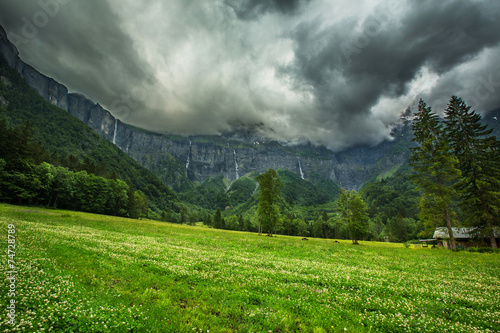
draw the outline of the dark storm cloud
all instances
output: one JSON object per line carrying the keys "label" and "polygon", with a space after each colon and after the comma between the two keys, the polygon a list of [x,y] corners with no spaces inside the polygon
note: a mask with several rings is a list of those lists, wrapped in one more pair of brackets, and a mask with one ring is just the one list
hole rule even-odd
{"label": "dark storm cloud", "polygon": [[434,110],[438,112],[442,112],[451,95],[461,96],[469,106],[481,113],[499,108],[500,102],[500,67],[497,60],[500,59],[500,47],[489,50],[473,61],[466,63],[451,70],[443,75],[432,91],[422,97],[429,101],[430,105],[438,106]]}
{"label": "dark storm cloud", "polygon": [[[396,9],[381,5],[356,29],[360,22],[353,18],[342,20],[325,28],[322,22],[313,21],[300,24],[291,36],[295,41],[295,61],[292,65],[282,70],[303,86],[310,86],[317,99],[318,119],[335,128],[357,128],[360,116],[369,116],[370,110],[377,102],[381,96],[398,97],[406,93],[409,83],[424,65],[437,74],[442,74],[471,59],[486,48],[497,45],[500,40],[499,6],[497,2],[480,3],[467,1],[414,1],[410,9],[398,14]],[[354,142],[366,139],[353,137]],[[488,64],[498,69],[498,63]]]}
{"label": "dark storm cloud", "polygon": [[[235,130],[250,129],[279,140],[324,144],[335,150],[358,144],[374,144],[390,138],[392,123],[398,120],[399,113],[421,96],[436,110],[442,109],[452,94],[460,95],[482,112],[500,106],[500,2],[496,0],[475,1],[455,0],[392,0],[357,1],[345,0],[273,0],[218,0],[203,2],[179,0],[109,0],[103,1],[55,0],[7,1],[0,3],[0,21],[11,38],[14,33],[22,37],[28,21],[39,25],[37,32],[18,45],[22,58],[47,75],[54,77],[73,91],[81,92],[103,105],[122,120],[146,129],[181,134],[214,134]],[[57,11],[45,23],[39,13],[55,11],[49,4],[58,4]]]}
{"label": "dark storm cloud", "polygon": [[23,1],[5,0],[1,5],[0,21],[12,42],[17,45],[22,59],[33,65],[43,73],[65,84],[73,91],[81,92],[101,104],[110,105],[122,96],[129,94],[132,87],[140,82],[154,80],[153,72],[147,62],[142,60],[131,39],[121,30],[119,18],[105,1],[93,0],[88,1],[68,0],[27,0]]}

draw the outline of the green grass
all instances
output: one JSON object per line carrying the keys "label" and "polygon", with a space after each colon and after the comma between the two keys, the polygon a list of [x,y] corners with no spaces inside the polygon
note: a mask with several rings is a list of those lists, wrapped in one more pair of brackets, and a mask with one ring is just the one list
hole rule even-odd
{"label": "green grass", "polygon": [[9,326],[6,317],[8,282],[4,279],[0,285],[0,331],[48,332],[323,332],[500,332],[500,255],[462,252],[454,253],[446,250],[406,248],[401,244],[367,243],[355,247],[347,241],[312,239],[305,241],[298,237],[270,237],[247,233],[233,232],[72,212],[4,205],[0,205],[0,246],[4,254],[1,258],[1,276],[7,276],[7,232],[9,223],[15,225],[17,278],[16,283],[16,327]]}

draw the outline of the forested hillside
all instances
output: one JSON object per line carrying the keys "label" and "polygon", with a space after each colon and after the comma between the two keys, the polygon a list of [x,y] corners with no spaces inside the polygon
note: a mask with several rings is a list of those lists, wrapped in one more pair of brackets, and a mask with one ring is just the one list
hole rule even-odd
{"label": "forested hillside", "polygon": [[[177,202],[176,194],[160,181],[153,173],[142,167],[129,157],[117,147],[99,136],[90,128],[75,117],[45,101],[42,97],[30,88],[14,69],[10,68],[2,57],[0,57],[0,118],[5,121],[4,129],[23,126],[28,122],[31,128],[33,142],[38,142],[40,146],[47,150],[49,156],[39,159],[60,166],[64,166],[77,171],[85,170],[90,173],[102,176],[110,175],[132,185],[134,189],[142,191],[148,199],[150,206],[154,211],[165,210],[173,203]],[[2,150],[2,155],[6,152]]]}
{"label": "forested hillside", "polygon": [[[418,234],[423,231],[423,226],[418,223],[418,199],[420,195],[411,179],[413,173],[410,167],[406,164],[400,170],[390,177],[377,181],[366,184],[360,191],[360,194],[368,205],[368,211],[371,221],[370,232],[374,240],[384,240],[387,236],[390,241],[401,242],[417,238]],[[431,233],[419,235],[422,236],[432,236],[432,231],[428,231]]]}

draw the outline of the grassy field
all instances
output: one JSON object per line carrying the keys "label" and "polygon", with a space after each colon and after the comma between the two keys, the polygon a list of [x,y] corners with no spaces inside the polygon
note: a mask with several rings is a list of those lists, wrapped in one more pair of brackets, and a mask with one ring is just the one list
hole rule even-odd
{"label": "grassy field", "polygon": [[[0,205],[1,265],[0,332],[258,332],[500,332],[500,255],[417,248],[404,248],[402,244],[392,244],[367,242],[355,247],[348,242],[280,236],[271,238],[254,234],[225,231],[72,212],[4,205]],[[16,270],[14,288],[16,297],[8,297],[11,284],[8,263],[8,226],[15,237],[14,261]],[[15,299],[15,327],[9,323],[7,305]]]}

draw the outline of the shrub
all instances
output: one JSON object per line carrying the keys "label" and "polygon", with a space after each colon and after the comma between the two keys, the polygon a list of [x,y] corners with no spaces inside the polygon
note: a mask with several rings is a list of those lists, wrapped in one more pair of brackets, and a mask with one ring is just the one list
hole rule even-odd
{"label": "shrub", "polygon": [[500,253],[500,249],[495,249],[487,247],[471,247],[470,249],[469,247],[469,252],[486,253]]}

